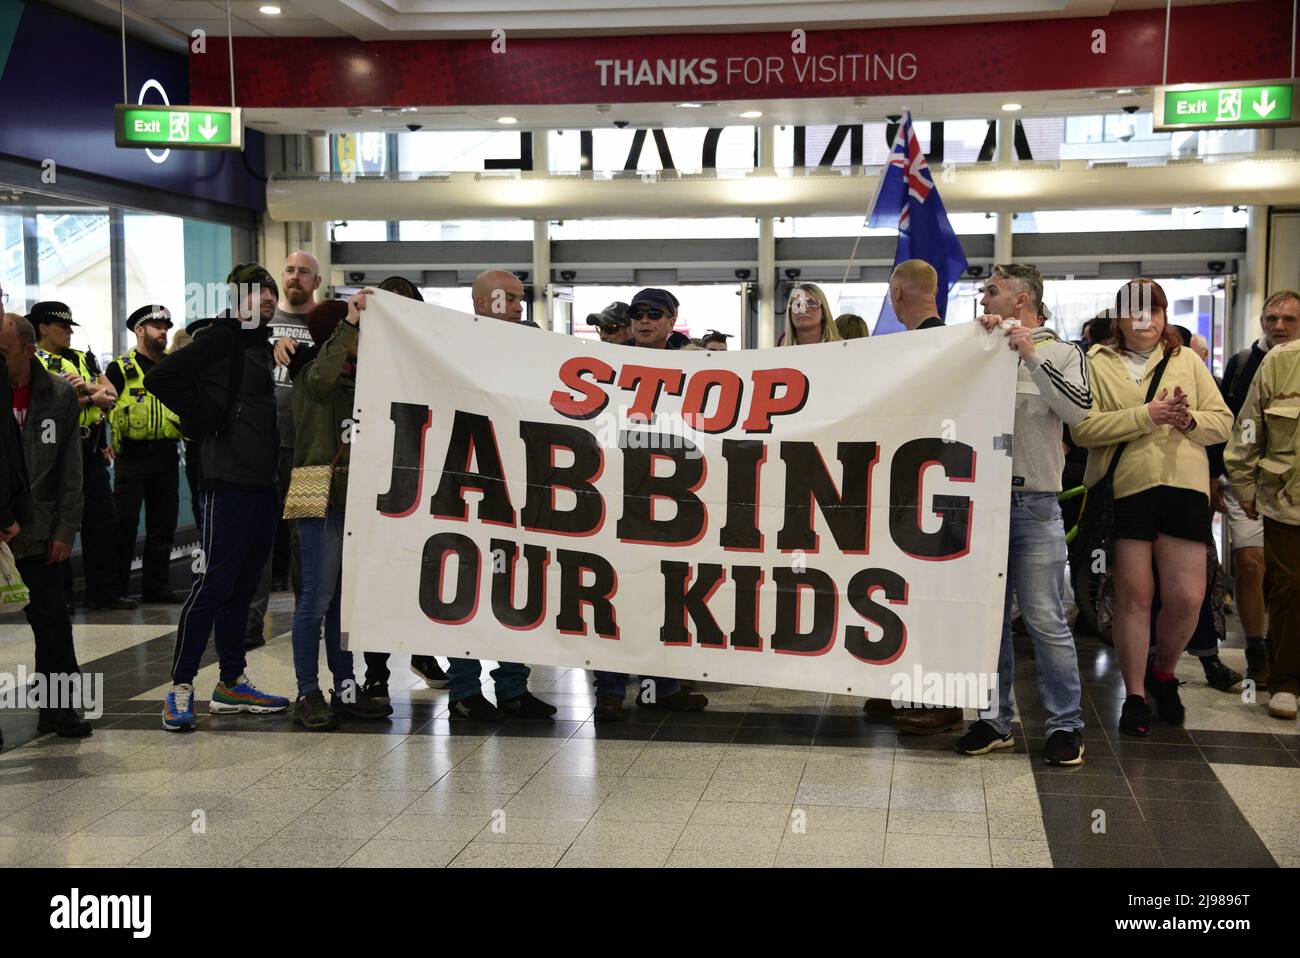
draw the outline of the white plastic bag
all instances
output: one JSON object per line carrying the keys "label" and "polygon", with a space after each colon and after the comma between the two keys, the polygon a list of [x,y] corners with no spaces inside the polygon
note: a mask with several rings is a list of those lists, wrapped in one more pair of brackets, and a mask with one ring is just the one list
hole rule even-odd
{"label": "white plastic bag", "polygon": [[15,559],[8,544],[0,541],[0,616],[19,612],[26,608],[30,600],[29,591],[18,571]]}

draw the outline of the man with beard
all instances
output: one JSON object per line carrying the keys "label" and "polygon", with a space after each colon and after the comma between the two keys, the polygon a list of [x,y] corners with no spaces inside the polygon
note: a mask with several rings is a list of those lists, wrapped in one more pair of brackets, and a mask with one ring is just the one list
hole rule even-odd
{"label": "man with beard", "polygon": [[[311,254],[298,249],[286,259],[282,277],[283,292],[277,305],[268,330],[272,343],[287,337],[300,345],[311,345],[312,341],[305,320],[321,282],[319,262]],[[246,646],[250,649],[265,645],[264,626],[271,591],[280,591],[291,583],[296,598],[300,590],[300,574],[295,525],[288,520],[278,520],[274,550],[250,606]],[[275,394],[280,437],[278,479],[278,489],[281,507],[287,494],[293,462],[294,430],[292,407],[292,380],[287,367],[277,366],[275,370]],[[289,583],[285,583],[286,567]]]}
{"label": "man with beard", "polygon": [[178,603],[183,600],[170,586],[170,560],[179,510],[179,471],[178,444],[181,437],[178,418],[144,387],[144,377],[166,353],[168,332],[173,326],[170,311],[162,305],[146,305],[133,312],[125,324],[136,337],[136,347],[110,364],[105,374],[118,396],[110,415],[115,465],[115,503],[117,518],[117,594],[127,595],[141,509],[145,509],[146,533],[142,573],[142,596],[145,603]]}

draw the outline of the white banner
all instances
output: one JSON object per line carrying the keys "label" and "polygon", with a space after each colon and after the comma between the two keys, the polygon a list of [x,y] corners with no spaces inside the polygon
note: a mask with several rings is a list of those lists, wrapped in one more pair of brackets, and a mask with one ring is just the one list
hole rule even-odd
{"label": "white banner", "polygon": [[1004,601],[1016,357],[974,324],[790,349],[734,351],[664,351],[603,344],[440,308],[379,292],[363,313],[343,566],[343,619],[347,648],[510,661],[949,704],[983,705],[996,666]]}

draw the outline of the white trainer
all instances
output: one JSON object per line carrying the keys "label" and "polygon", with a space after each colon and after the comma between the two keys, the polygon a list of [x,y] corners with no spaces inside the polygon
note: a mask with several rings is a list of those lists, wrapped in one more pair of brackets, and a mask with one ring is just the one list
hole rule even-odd
{"label": "white trainer", "polygon": [[1295,693],[1285,692],[1275,692],[1270,695],[1268,706],[1269,714],[1276,718],[1287,720],[1295,720],[1297,716],[1297,702]]}

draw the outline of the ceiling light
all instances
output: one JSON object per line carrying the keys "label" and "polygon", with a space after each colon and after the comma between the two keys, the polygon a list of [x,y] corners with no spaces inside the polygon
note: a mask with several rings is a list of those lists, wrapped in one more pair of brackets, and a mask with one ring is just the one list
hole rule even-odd
{"label": "ceiling light", "polygon": [[739,116],[743,118],[752,119],[763,117],[762,111],[756,110],[743,111]]}
{"label": "ceiling light", "polygon": [[690,102],[675,103],[675,107],[689,109],[697,109],[702,107],[702,103]]}
{"label": "ceiling light", "polygon": [[1122,88],[1116,90],[1116,94],[1122,96],[1132,95],[1137,91],[1132,88]]}
{"label": "ceiling light", "polygon": [[512,116],[502,116],[497,118],[497,123],[505,125],[512,125],[518,122],[517,118]]}
{"label": "ceiling light", "polygon": [[1014,102],[1006,103],[1002,105],[1002,111],[1013,112],[1019,111],[1022,109],[1022,105]]}
{"label": "ceiling light", "polygon": [[280,15],[281,11],[281,7],[270,5],[264,5],[259,7],[259,12],[265,15],[272,16]]}

